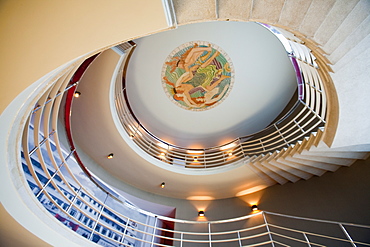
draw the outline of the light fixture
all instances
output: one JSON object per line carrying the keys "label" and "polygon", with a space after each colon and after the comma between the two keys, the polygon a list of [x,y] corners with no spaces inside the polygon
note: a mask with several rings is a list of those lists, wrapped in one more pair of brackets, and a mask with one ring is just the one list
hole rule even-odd
{"label": "light fixture", "polygon": [[134,135],[132,134],[129,135],[131,140],[132,139],[134,138]]}
{"label": "light fixture", "polygon": [[230,143],[228,144],[227,144],[221,147],[220,148],[221,151],[225,151],[231,149],[237,145],[236,143]]}
{"label": "light fixture", "polygon": [[228,156],[232,156],[233,155],[231,151],[229,154],[228,152]]}
{"label": "light fixture", "polygon": [[164,188],[165,186],[165,182],[162,182],[161,184],[161,188]]}
{"label": "light fixture", "polygon": [[194,158],[194,162],[198,162],[198,157],[196,155]]}
{"label": "light fixture", "polygon": [[80,98],[81,93],[77,91],[74,93],[74,97],[78,98],[79,96]]}
{"label": "light fixture", "polygon": [[115,154],[111,153],[107,156],[108,159],[112,159],[114,155]]}
{"label": "light fixture", "polygon": [[200,217],[204,217],[205,215],[204,211],[202,210],[201,209],[198,213],[199,218]]}
{"label": "light fixture", "polygon": [[187,150],[187,153],[190,154],[195,154],[195,155],[199,154],[200,155],[204,153],[204,151],[202,150]]}
{"label": "light fixture", "polygon": [[258,209],[257,205],[252,205],[251,209],[253,212],[258,210]]}

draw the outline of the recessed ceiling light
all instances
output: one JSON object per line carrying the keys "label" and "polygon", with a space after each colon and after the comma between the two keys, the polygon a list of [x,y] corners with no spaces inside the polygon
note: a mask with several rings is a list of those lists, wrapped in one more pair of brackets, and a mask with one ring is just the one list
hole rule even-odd
{"label": "recessed ceiling light", "polygon": [[111,153],[107,156],[108,159],[112,159],[114,155],[115,154]]}
{"label": "recessed ceiling light", "polygon": [[165,186],[165,182],[162,182],[161,184],[161,188],[164,188]]}

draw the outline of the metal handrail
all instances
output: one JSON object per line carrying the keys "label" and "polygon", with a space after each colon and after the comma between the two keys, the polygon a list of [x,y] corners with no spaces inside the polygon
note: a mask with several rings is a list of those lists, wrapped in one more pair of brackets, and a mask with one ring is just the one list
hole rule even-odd
{"label": "metal handrail", "polygon": [[[154,214],[138,208],[118,195],[111,194],[112,189],[107,190],[95,183],[81,182],[78,177],[86,171],[76,163],[73,158],[74,150],[69,152],[59,143],[57,127],[58,110],[61,105],[61,96],[74,88],[67,87],[69,79],[67,75],[55,84],[53,90],[49,90],[38,102],[39,110],[32,112],[26,123],[22,140],[23,154],[23,168],[26,180],[36,197],[45,208],[59,220],[82,236],[101,245],[118,246],[146,245],[151,246],[172,246],[178,244],[199,244],[234,243],[245,246],[255,246],[280,244],[284,246],[290,246],[284,240],[299,242],[304,241],[275,231],[274,227],[290,231],[299,232],[307,237],[316,234],[329,241],[334,240],[354,244],[370,245],[361,241],[353,240],[351,234],[345,229],[344,236],[349,239],[341,239],[324,234],[294,229],[284,226],[284,221],[291,219],[329,224],[341,227],[348,226],[359,227],[363,229],[370,229],[370,226],[321,220],[291,216],[269,212],[262,212],[230,219],[211,221],[194,221],[171,218]],[[245,224],[249,219],[263,216],[266,222],[248,227],[236,228],[228,225],[238,222]],[[215,232],[210,231],[196,232],[181,230],[183,224],[188,230],[197,225],[208,226],[208,230],[215,225],[220,225],[223,230]],[[176,224],[176,229],[167,229],[159,225],[160,221],[168,221]],[[267,219],[271,216],[284,217],[278,224],[271,224]],[[162,236],[158,231],[166,231],[173,234],[173,236]],[[60,92],[57,97],[49,97],[56,92]],[[160,243],[160,240],[168,240],[169,244]],[[283,240],[273,238],[277,236],[284,236]],[[323,245],[310,241],[309,245]],[[157,223],[150,223],[150,219],[156,219]],[[196,236],[205,238],[196,240]]]}
{"label": "metal handrail", "polygon": [[[137,118],[130,106],[127,95],[126,88],[126,81],[124,75],[124,67],[128,65],[124,63],[119,65],[121,73],[116,77],[115,95],[116,111],[123,127],[128,135],[137,146],[150,156],[166,164],[180,166],[189,169],[204,169],[230,165],[242,161],[246,161],[255,155],[268,155],[273,152],[278,151],[295,144],[319,129],[325,126],[326,112],[326,98],[322,84],[322,80],[316,70],[318,69],[315,57],[307,47],[295,41],[285,39],[277,29],[271,26],[260,24],[273,32],[281,41],[286,49],[296,73],[298,89],[298,98],[296,104],[279,120],[260,131],[250,135],[239,137],[225,144],[201,149],[192,149],[175,145],[164,141],[149,131]],[[293,119],[285,123],[285,125],[276,127],[281,123],[290,118]],[[131,54],[133,49],[129,48],[126,53]],[[302,110],[297,110],[299,106],[305,108]],[[124,61],[128,63],[128,58]],[[307,130],[305,126],[309,126]]]}
{"label": "metal handrail", "polygon": [[[129,246],[135,244],[153,246],[171,246],[177,244],[205,243],[212,247],[212,243],[234,242],[240,246],[258,246],[267,244],[289,246],[284,240],[273,238],[280,235],[290,241],[302,242],[303,240],[279,233],[274,231],[274,227],[289,231],[302,233],[309,246],[322,244],[313,242],[307,237],[316,234],[329,241],[334,240],[354,244],[370,245],[353,239],[351,234],[343,226],[351,226],[370,230],[370,226],[290,216],[269,212],[262,212],[231,219],[212,221],[194,221],[171,218],[154,214],[141,209],[137,207],[120,196],[110,192],[93,179],[93,175],[81,164],[77,165],[78,160],[74,160],[72,156],[76,154],[75,149],[68,151],[62,147],[58,137],[58,111],[62,104],[62,96],[76,89],[77,81],[70,82],[74,75],[74,70],[70,70],[64,77],[60,77],[54,84],[39,100],[26,123],[22,140],[23,153],[22,164],[26,181],[36,197],[44,207],[60,221],[81,235],[92,241],[96,241],[100,244],[111,246]],[[236,139],[234,147],[226,148],[221,152],[213,147],[202,150],[206,168],[226,164],[227,160],[226,152],[232,150],[239,160],[252,158],[251,155],[265,154],[274,150],[277,145],[275,138],[282,135],[286,140],[282,145],[289,144],[305,136],[305,132],[310,133],[325,122],[326,107],[317,108],[320,103],[325,102],[320,79],[317,75],[306,78],[311,78],[309,82],[302,81],[303,85],[309,89],[299,94],[297,103],[293,108],[293,113],[288,113],[281,119],[261,132],[249,136]],[[323,234],[294,229],[284,226],[284,222],[290,219],[330,224],[340,227],[343,231],[345,238],[341,239]],[[152,145],[151,140],[135,121],[133,117],[127,109],[127,102],[121,101],[117,97],[116,104],[120,119],[130,119],[136,126],[137,135],[142,135],[140,145]],[[291,56],[305,61],[296,61],[302,75],[313,72],[314,59],[296,55],[292,52]],[[239,222],[246,223],[250,218],[264,217],[264,223],[247,227],[237,228],[229,227],[228,224]],[[194,156],[186,154],[184,150],[171,146],[173,156],[168,156],[173,158],[185,156],[185,160]],[[197,225],[207,226],[208,230],[203,232],[192,232],[181,230],[183,224],[188,230]],[[166,229],[160,225],[162,221],[168,221],[176,224],[176,229]],[[284,218],[277,224],[271,224],[268,220],[268,216],[279,216]],[[210,231],[212,225],[221,225],[223,230],[215,232]],[[121,79],[124,74],[125,63],[123,63],[117,81],[121,83]],[[89,183],[80,180],[81,172],[91,179]],[[158,231],[165,231],[170,233],[174,236],[162,236]],[[262,148],[264,151],[247,152],[248,148],[255,149]],[[122,94],[121,85],[116,84],[116,89]],[[316,119],[316,122],[306,123],[306,119]],[[159,240],[166,240],[172,243],[162,244]],[[125,130],[130,130],[129,125],[124,125]],[[150,152],[160,152],[160,147]],[[207,239],[194,239],[203,236]],[[301,134],[291,134],[296,131]],[[249,240],[257,242],[251,244]],[[291,129],[294,124],[297,128]],[[155,219],[156,224],[151,223]]]}

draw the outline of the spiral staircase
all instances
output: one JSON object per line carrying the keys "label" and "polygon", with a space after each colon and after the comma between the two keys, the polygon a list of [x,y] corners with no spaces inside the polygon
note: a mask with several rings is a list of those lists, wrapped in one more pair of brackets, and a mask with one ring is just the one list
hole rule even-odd
{"label": "spiral staircase", "polygon": [[[365,140],[362,144],[357,142],[351,143],[350,134],[344,134],[349,138],[344,141],[337,136],[344,132],[343,127],[348,125],[347,121],[353,122],[354,117],[347,107],[353,109],[348,104],[357,104],[345,98],[352,94],[347,85],[349,77],[345,75],[353,68],[357,67],[355,63],[366,63],[365,53],[368,49],[369,29],[369,1],[310,1],[306,2],[296,1],[239,1],[212,1],[205,1],[201,3],[194,1],[174,1],[175,16],[179,25],[191,22],[222,20],[234,21],[257,21],[270,24],[290,31],[304,40],[306,45],[311,49],[318,52],[330,65],[326,69],[332,72],[331,76],[338,95],[338,99],[331,99],[334,103],[338,100],[340,113],[331,107],[328,115],[338,115],[338,127],[329,125],[326,131],[336,136],[329,141],[330,137],[325,138],[320,130],[296,145],[275,153],[262,157],[255,157],[255,167],[258,173],[275,183],[283,184],[289,181],[294,182],[298,179],[307,179],[314,175],[320,176],[326,171],[335,171],[341,166],[349,166],[357,159],[365,159],[368,155],[368,146]],[[359,66],[357,82],[366,84],[366,78],[360,76],[366,74],[366,66]],[[362,128],[366,134],[365,122]]]}
{"label": "spiral staircase", "polygon": [[[222,1],[201,1],[190,0],[184,1],[179,0],[165,3],[169,30],[177,25],[183,25],[196,22],[213,21],[254,21],[269,24],[288,31],[286,35],[294,34],[289,39],[296,39],[309,48],[318,59],[318,64],[325,73],[320,74],[326,82],[325,87],[329,97],[327,98],[328,110],[325,127],[321,127],[307,136],[293,144],[278,150],[248,157],[247,165],[269,185],[277,184],[294,183],[301,179],[306,180],[314,176],[320,176],[328,171],[333,172],[343,166],[349,166],[359,159],[367,159],[370,151],[370,121],[366,118],[369,114],[367,99],[369,88],[368,78],[370,63],[370,51],[369,47],[370,37],[370,2],[365,0],[339,1],[296,1],[292,0],[266,1],[250,1],[244,0]],[[6,150],[21,146],[7,139],[20,135],[15,129],[10,132],[14,108],[11,113],[4,110],[1,119],[5,127],[1,134],[5,143]],[[60,69],[58,76],[59,83],[66,83],[63,79],[70,78],[75,70],[90,54],[77,58],[72,65]],[[4,239],[5,246],[17,246],[16,237],[10,237],[19,235],[24,230],[21,225],[15,230],[6,231],[2,225],[1,231],[7,233],[11,242]],[[60,92],[50,87],[49,93],[55,96],[51,99],[47,93],[41,97],[39,92],[33,95],[32,102],[43,101],[46,107],[47,102],[56,98]],[[20,128],[31,111],[37,109],[29,105],[23,116],[17,116],[15,122]],[[14,164],[10,165],[7,160],[2,163],[9,165],[4,167],[5,171],[12,170],[12,176],[5,172],[2,176],[10,176],[19,177],[19,172]],[[43,246],[44,242],[37,238],[34,243],[25,243],[23,239],[18,239],[19,243],[25,246]],[[45,92],[49,89],[50,81],[44,80],[39,83]],[[16,151],[8,152],[12,160],[20,160],[15,158],[20,152]],[[33,199],[27,201],[24,207],[35,208]],[[2,202],[6,209],[10,212],[6,197],[2,197]],[[15,180],[17,188],[22,187],[22,180]],[[30,223],[21,222],[28,229]],[[21,196],[30,196],[24,190]],[[94,47],[94,53],[101,48]],[[57,244],[49,239],[50,244]],[[11,102],[3,102],[6,106]],[[105,45],[112,46],[111,42]],[[272,240],[269,244],[275,245]]]}

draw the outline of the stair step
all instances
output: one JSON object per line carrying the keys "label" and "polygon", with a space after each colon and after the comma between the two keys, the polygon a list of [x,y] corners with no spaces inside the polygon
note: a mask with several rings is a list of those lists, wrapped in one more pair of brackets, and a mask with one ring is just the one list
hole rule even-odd
{"label": "stair step", "polygon": [[270,158],[272,153],[268,153],[264,155],[261,155],[261,158],[258,159],[259,163],[260,162],[264,161]]}
{"label": "stair step", "polygon": [[269,1],[253,1],[251,19],[260,21],[261,22],[265,22],[273,24],[278,22],[280,17],[281,12],[283,8],[285,1],[286,0],[274,0],[273,2]]}
{"label": "stair step", "polygon": [[250,162],[249,161],[248,165],[251,170],[252,170],[263,180],[270,186],[276,184],[277,182],[271,178],[271,177],[267,175],[257,167],[254,163]]}
{"label": "stair step", "polygon": [[270,170],[282,177],[289,181],[294,183],[301,179],[300,178],[288,172],[273,165],[268,162],[261,162],[261,164]]}
{"label": "stair step", "polygon": [[304,19],[307,12],[310,6],[311,2],[312,1],[292,1],[286,0],[281,12],[279,22],[280,25],[286,26],[292,29],[298,29],[300,25]]}
{"label": "stair step", "polygon": [[326,151],[313,151],[303,150],[301,154],[303,155],[310,156],[330,157],[338,158],[357,159],[366,159],[369,155],[369,153],[365,152],[346,152],[342,151],[338,152],[332,151],[330,149]]}
{"label": "stair step", "polygon": [[309,144],[308,146],[309,142],[309,138],[307,137],[305,137],[302,141],[298,150],[296,151],[299,153],[300,153],[304,150],[310,148]]}
{"label": "stair step", "polygon": [[275,181],[280,184],[284,184],[288,182],[288,180],[282,177],[261,164],[260,162],[255,162],[254,164],[256,168],[257,168],[267,175],[269,177]]}
{"label": "stair step", "polygon": [[341,166],[337,165],[329,164],[323,162],[319,162],[305,159],[293,157],[291,156],[289,156],[284,159],[291,161],[292,161],[303,164],[305,165],[314,167],[320,169],[328,171],[335,171]]}
{"label": "stair step", "polygon": [[191,22],[199,21],[214,20],[216,19],[216,1],[212,0],[203,0],[205,1],[191,0],[184,1],[182,0],[173,0],[173,2],[176,18],[178,24],[183,24]]}
{"label": "stair step", "polygon": [[315,140],[313,146],[318,146],[321,141],[322,143],[322,138],[324,134],[324,127],[320,127],[317,132],[316,137],[315,135]]}
{"label": "stair step", "polygon": [[224,20],[228,19],[233,20],[246,20],[246,21],[250,19],[250,15],[252,8],[252,4],[250,3],[246,3],[246,1],[244,0],[233,0],[231,5],[229,1],[222,1],[218,0],[217,2],[218,14],[218,19],[220,20]]}
{"label": "stair step", "polygon": [[290,155],[291,154],[294,147],[290,146],[288,148],[284,148],[282,151],[282,155],[281,153],[280,157],[284,157],[283,158]]}
{"label": "stair step", "polygon": [[327,171],[316,167],[311,166],[302,164],[297,162],[281,158],[277,160],[278,162],[283,164],[297,169],[304,172],[309,173],[313,175],[320,176],[324,174]]}
{"label": "stair step", "polygon": [[273,152],[273,153],[269,155],[267,159],[264,159],[268,162],[272,161],[270,160],[275,160],[278,156],[280,153],[280,151],[277,151]]}
{"label": "stair step", "polygon": [[327,13],[329,13],[335,2],[335,0],[328,0],[326,1],[311,1],[311,4],[299,29],[300,32],[312,38],[317,30],[325,19],[327,15]]}
{"label": "stair step", "polygon": [[328,13],[325,19],[317,30],[314,36],[314,40],[322,45],[325,45],[330,38],[340,26],[347,16],[357,4],[358,0],[354,0],[350,1],[336,1],[332,8],[331,9]]}
{"label": "stair step", "polygon": [[323,48],[329,54],[333,53],[347,37],[349,37],[354,30],[367,18],[370,13],[369,0],[360,0],[352,10],[343,21],[335,32],[330,38],[326,44]]}
{"label": "stair step", "polygon": [[356,160],[344,158],[325,157],[317,156],[305,155],[299,154],[295,154],[294,157],[295,158],[303,159],[313,161],[320,162],[324,163],[337,165],[342,166],[349,166]]}
{"label": "stair step", "polygon": [[369,32],[370,26],[370,16],[368,16],[358,27],[354,29],[352,33],[342,42],[340,46],[339,46],[332,52],[328,58],[329,58],[329,60],[335,64],[335,69],[339,69],[344,65],[347,63],[342,63],[340,60],[345,57],[350,55],[347,54],[358,46],[362,48],[357,49],[361,52],[368,48],[369,41],[363,41],[369,36],[370,30]]}
{"label": "stair step", "polygon": [[313,175],[311,174],[287,165],[277,161],[273,160],[273,161],[268,162],[272,165],[280,169],[284,170],[289,173],[295,175],[295,176],[306,180],[312,177]]}
{"label": "stair step", "polygon": [[[335,62],[333,67],[334,71],[338,71],[348,64],[352,63],[364,50],[368,49],[368,45],[370,42],[370,35],[368,30],[370,26],[370,16],[364,22],[364,24],[362,24],[354,31],[353,36],[347,38],[345,42],[329,56],[330,60]],[[366,36],[361,40],[360,40],[364,35]]]}

